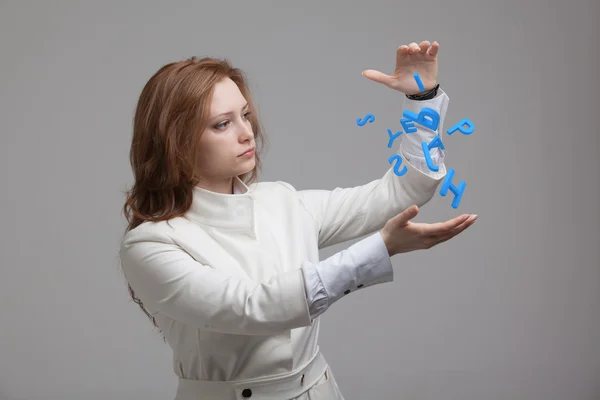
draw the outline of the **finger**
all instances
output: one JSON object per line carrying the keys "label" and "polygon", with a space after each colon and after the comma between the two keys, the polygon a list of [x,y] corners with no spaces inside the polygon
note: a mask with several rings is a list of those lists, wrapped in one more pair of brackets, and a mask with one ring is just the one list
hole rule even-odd
{"label": "finger", "polygon": [[396,60],[397,65],[404,63],[404,60],[408,57],[409,53],[409,48],[407,45],[403,45],[399,47],[398,47],[397,51]]}
{"label": "finger", "polygon": [[429,49],[428,48],[427,54],[434,56],[438,54],[439,48],[439,43],[436,41],[434,41]]}
{"label": "finger", "polygon": [[456,236],[461,233],[469,227],[472,226],[475,221],[476,217],[475,219],[467,221],[462,225],[461,224],[461,229],[458,231],[454,231],[450,233],[443,235],[438,236],[435,240],[435,244],[443,243],[444,242]]}
{"label": "finger", "polygon": [[409,44],[409,54],[415,54],[419,52],[420,51],[420,47],[419,46],[416,42],[413,42]]}
{"label": "finger", "polygon": [[408,55],[409,50],[409,46],[405,45],[401,45],[398,49],[401,54],[404,55]]}
{"label": "finger", "polygon": [[398,47],[397,51],[396,60],[396,65],[398,66],[404,64],[409,54],[409,48],[407,45],[403,45],[399,47]]}
{"label": "finger", "polygon": [[420,54],[425,54],[428,50],[430,46],[431,45],[429,41],[423,41],[419,44],[420,50]]}
{"label": "finger", "polygon": [[473,215],[463,222],[457,226],[453,228],[448,231],[434,236],[435,237],[439,239],[452,237],[457,235],[475,223],[477,216]]}
{"label": "finger", "polygon": [[477,217],[474,215],[470,215],[467,219],[455,226],[445,231],[443,231],[433,236],[438,236],[451,235],[453,236],[461,232],[473,223]]}
{"label": "finger", "polygon": [[361,74],[367,78],[379,83],[381,83],[387,86],[391,83],[392,77],[388,75],[378,71],[374,70],[366,70]]}
{"label": "finger", "polygon": [[458,226],[469,218],[471,214],[463,214],[447,221],[438,223],[428,224],[424,227],[424,234],[429,236],[433,236],[443,234]]}
{"label": "finger", "polygon": [[406,224],[418,214],[419,210],[418,206],[416,205],[412,205],[394,217],[392,219],[392,223],[400,225],[398,226],[402,226]]}

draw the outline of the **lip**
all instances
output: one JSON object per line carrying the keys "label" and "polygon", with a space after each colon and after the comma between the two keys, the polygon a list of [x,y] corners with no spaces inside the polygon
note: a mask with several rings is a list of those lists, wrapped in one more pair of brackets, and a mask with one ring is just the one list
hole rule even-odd
{"label": "lip", "polygon": [[245,152],[239,155],[240,157],[243,156],[250,156],[254,154],[255,150],[254,146],[253,148],[249,149]]}

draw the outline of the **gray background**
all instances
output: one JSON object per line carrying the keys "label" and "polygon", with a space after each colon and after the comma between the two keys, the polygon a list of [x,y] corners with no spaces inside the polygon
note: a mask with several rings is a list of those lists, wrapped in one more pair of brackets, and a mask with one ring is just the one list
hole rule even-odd
{"label": "gray background", "polygon": [[[444,136],[448,164],[468,186],[457,211],[438,193],[415,220],[436,223],[464,212],[480,214],[479,221],[462,235],[431,250],[394,256],[395,282],[356,293],[337,303],[324,316],[320,344],[347,399],[600,400],[600,311],[599,213],[598,50],[600,5],[597,0],[424,1],[420,2],[378,1],[349,3],[341,2],[234,2],[0,1],[1,234],[0,239],[0,398],[36,400],[173,399],[176,381],[171,368],[170,350],[127,294],[117,257],[123,227],[123,191],[133,182],[128,160],[133,110],[142,86],[162,64],[195,55],[226,57],[248,74],[269,140],[262,180],[286,180],[300,189],[359,185],[382,176],[390,166],[386,159],[397,149],[388,149],[386,128],[399,129],[403,95],[360,76],[367,67],[392,73],[397,46],[420,40],[440,41],[440,82],[451,98],[445,128],[467,116],[476,124],[475,134]],[[358,128],[356,118],[374,113],[377,121]],[[351,241],[322,251],[323,258],[351,245]]]}

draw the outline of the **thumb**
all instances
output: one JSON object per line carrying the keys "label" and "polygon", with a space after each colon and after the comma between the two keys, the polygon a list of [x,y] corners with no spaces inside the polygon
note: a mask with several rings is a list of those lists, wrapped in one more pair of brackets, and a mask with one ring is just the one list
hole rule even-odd
{"label": "thumb", "polygon": [[388,86],[390,81],[392,77],[381,72],[374,70],[369,70],[362,71],[362,75],[369,79],[374,81],[385,85]]}
{"label": "thumb", "polygon": [[419,209],[417,205],[412,205],[394,217],[392,219],[394,223],[400,225],[404,225],[406,224],[418,214],[419,210]]}

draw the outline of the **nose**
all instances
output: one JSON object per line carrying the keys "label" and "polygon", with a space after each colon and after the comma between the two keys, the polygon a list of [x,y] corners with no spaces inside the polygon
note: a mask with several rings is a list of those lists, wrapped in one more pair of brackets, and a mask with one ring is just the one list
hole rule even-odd
{"label": "nose", "polygon": [[254,134],[250,123],[247,123],[242,125],[241,131],[239,137],[240,142],[245,142],[254,138]]}

